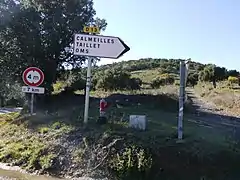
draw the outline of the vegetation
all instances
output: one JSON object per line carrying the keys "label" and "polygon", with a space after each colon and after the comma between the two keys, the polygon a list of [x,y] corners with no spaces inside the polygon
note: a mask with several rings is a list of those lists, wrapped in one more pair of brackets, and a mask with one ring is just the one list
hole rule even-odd
{"label": "vegetation", "polygon": [[151,87],[154,88],[160,88],[162,86],[167,85],[171,85],[173,84],[175,80],[174,77],[169,74],[163,74],[153,79],[151,83]]}
{"label": "vegetation", "polygon": [[[83,126],[84,97],[82,92],[85,88],[86,80],[86,70],[83,66],[85,58],[72,55],[71,50],[74,33],[78,32],[86,25],[93,24],[99,26],[102,31],[106,28],[106,21],[97,17],[94,9],[92,0],[74,1],[64,0],[60,1],[52,0],[48,1],[28,0],[2,0],[0,4],[0,77],[0,102],[1,106],[23,106],[28,96],[20,93],[22,84],[21,75],[25,68],[29,66],[36,66],[42,69],[46,76],[43,86],[46,88],[46,95],[37,97],[37,115],[30,116],[25,112],[0,115],[0,161],[13,165],[17,165],[31,172],[48,173],[53,175],[78,177],[84,175],[109,177],[113,179],[207,179],[229,179],[239,176],[238,168],[240,164],[239,145],[232,133],[224,127],[213,129],[191,120],[197,118],[187,111],[192,104],[188,102],[185,105],[186,116],[184,122],[185,143],[176,143],[176,133],[177,129],[176,116],[178,109],[179,70],[180,59],[154,59],[150,58],[126,61],[109,65],[94,66],[92,76],[89,124],[87,128]],[[212,64],[203,64],[191,61],[188,64],[187,86],[192,86],[202,99],[213,103],[220,108],[233,115],[239,115],[240,104],[239,81],[239,72]],[[147,116],[148,123],[147,130],[143,132],[128,128],[128,117],[132,114],[143,114]],[[101,126],[96,124],[99,114],[99,99],[104,97],[110,105],[107,111],[108,123]],[[65,67],[70,66],[70,70]]]}
{"label": "vegetation", "polygon": [[108,90],[112,91],[113,90],[125,90],[123,89],[133,90],[140,89],[142,83],[141,79],[137,78],[131,78],[131,74],[126,71],[123,70],[119,68],[117,69],[110,69],[96,72],[94,75],[93,80],[93,85],[94,89],[101,89],[106,91]]}
{"label": "vegetation", "polygon": [[[1,138],[0,157],[1,161],[21,166],[29,171],[37,171],[40,173],[48,173],[61,176],[68,175],[76,177],[84,175],[110,177],[113,179],[177,179],[196,179],[203,178],[219,179],[220,177],[229,178],[233,177],[239,171],[227,167],[237,167],[240,165],[238,156],[234,155],[238,150],[238,143],[228,138],[230,134],[226,129],[217,129],[213,130],[188,121],[191,117],[186,116],[184,126],[185,142],[180,144],[176,143],[176,128],[175,111],[172,111],[172,104],[178,102],[176,98],[170,99],[174,94],[170,95],[166,95],[163,90],[158,90],[158,95],[142,95],[137,93],[134,95],[123,95],[113,94],[107,98],[109,102],[115,102],[116,99],[122,101],[127,98],[132,103],[122,104],[122,108],[118,108],[113,103],[108,112],[108,124],[101,126],[95,124],[93,120],[98,118],[98,101],[91,100],[90,119],[89,126],[86,130],[82,125],[82,118],[78,117],[83,113],[83,108],[77,106],[68,108],[67,100],[60,98],[64,103],[64,107],[59,105],[57,113],[45,114],[38,112],[37,116],[20,116],[16,113],[4,115],[0,115],[0,134]],[[144,112],[151,121],[148,124],[148,129],[144,132],[128,128],[127,118],[131,113],[141,114]],[[81,102],[75,94],[73,97],[80,105],[84,98]],[[51,106],[56,106],[60,101],[51,102]],[[225,175],[225,171],[230,172]],[[169,103],[168,109],[165,109]],[[224,166],[220,165],[224,162]]]}
{"label": "vegetation", "polygon": [[42,69],[45,74],[45,78],[44,85],[48,93],[52,90],[51,85],[56,81],[59,74],[64,67],[63,65],[70,65],[74,68],[80,67],[86,58],[73,56],[71,52],[66,49],[72,47],[73,38],[73,34],[77,32],[90,23],[97,25],[103,31],[107,24],[104,19],[100,19],[96,17],[96,13],[93,7],[93,0],[75,1],[69,1],[65,0],[61,1],[57,1],[53,0],[49,1],[25,0],[26,1],[14,0],[1,0],[0,13],[1,20],[0,29],[0,64],[1,68],[0,73],[2,79],[20,82],[21,84],[21,75],[25,68],[33,65]]}
{"label": "vegetation", "polygon": [[226,114],[234,116],[239,116],[240,114],[239,107],[240,109],[240,93],[238,85],[236,79],[234,78],[236,84],[235,84],[230,81],[230,85],[228,81],[223,81],[218,83],[218,88],[214,89],[213,88],[211,84],[207,83],[200,83],[194,88],[196,92],[205,102],[212,103],[214,104],[217,110],[222,111]]}

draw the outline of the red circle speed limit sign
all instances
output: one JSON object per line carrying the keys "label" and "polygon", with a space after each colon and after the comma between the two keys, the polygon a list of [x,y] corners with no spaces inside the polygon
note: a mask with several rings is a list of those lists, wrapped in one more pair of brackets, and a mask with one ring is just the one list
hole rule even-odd
{"label": "red circle speed limit sign", "polygon": [[42,84],[44,80],[44,73],[38,68],[34,67],[31,67],[27,68],[23,73],[23,77],[22,75],[23,81],[24,83],[29,86],[33,86],[36,87]]}

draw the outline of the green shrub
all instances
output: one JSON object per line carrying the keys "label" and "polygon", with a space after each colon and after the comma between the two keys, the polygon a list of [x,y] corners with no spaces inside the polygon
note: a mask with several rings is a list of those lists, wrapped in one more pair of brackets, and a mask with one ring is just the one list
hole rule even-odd
{"label": "green shrub", "polygon": [[122,151],[118,153],[114,156],[110,162],[110,167],[115,171],[121,176],[126,176],[132,173],[139,172],[145,172],[152,168],[152,157],[147,153],[145,149],[138,147],[132,145],[132,146],[126,148]]}
{"label": "green shrub", "polygon": [[42,127],[40,128],[39,129],[39,133],[44,134],[48,133],[50,129],[47,127]]}
{"label": "green shrub", "polygon": [[142,80],[139,78],[132,78],[130,79],[129,80],[129,85],[128,89],[135,90],[140,89],[142,84]]}
{"label": "green shrub", "polygon": [[65,90],[63,89],[67,86],[66,82],[61,81],[57,81],[53,86],[53,87],[54,92],[59,92],[63,90]]}
{"label": "green shrub", "polygon": [[228,80],[231,84],[239,83],[237,82],[239,81],[237,77],[231,76],[230,77],[229,75]]}
{"label": "green shrub", "polygon": [[12,80],[13,79],[6,79],[2,78],[0,82],[0,106],[12,106],[16,107],[17,106],[23,106],[24,102],[24,94],[21,89],[21,84]]}
{"label": "green shrub", "polygon": [[39,158],[39,165],[40,165],[42,170],[46,170],[52,167],[53,165],[54,160],[56,157],[56,155],[52,154],[46,154],[48,155],[44,155]]}
{"label": "green shrub", "polygon": [[131,74],[121,69],[108,69],[104,71],[101,71],[95,74],[92,81],[95,86],[95,89],[101,89],[106,91],[108,90],[112,91],[113,90],[131,90],[140,89],[142,82],[139,78],[131,78]]}
{"label": "green shrub", "polygon": [[174,84],[175,80],[173,76],[169,74],[164,74],[160,75],[160,76],[153,79],[150,84],[152,88],[159,88],[161,86],[167,85]]}
{"label": "green shrub", "polygon": [[197,85],[198,81],[198,73],[189,73],[189,74],[187,78],[187,85],[193,86]]}

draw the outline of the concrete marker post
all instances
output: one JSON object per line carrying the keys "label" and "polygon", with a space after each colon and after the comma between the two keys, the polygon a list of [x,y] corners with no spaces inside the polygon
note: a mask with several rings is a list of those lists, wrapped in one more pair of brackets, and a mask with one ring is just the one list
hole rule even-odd
{"label": "concrete marker post", "polygon": [[184,94],[185,88],[185,79],[186,65],[184,61],[180,61],[180,82],[179,99],[179,108],[178,125],[178,140],[182,140],[183,136],[183,116],[184,104],[184,100],[185,92]]}

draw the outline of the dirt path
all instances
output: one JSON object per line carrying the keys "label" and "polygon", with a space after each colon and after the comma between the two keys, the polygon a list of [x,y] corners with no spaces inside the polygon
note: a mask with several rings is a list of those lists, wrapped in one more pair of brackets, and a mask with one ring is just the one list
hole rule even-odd
{"label": "dirt path", "polygon": [[207,125],[214,128],[219,128],[229,130],[233,133],[233,135],[236,139],[240,140],[240,118],[228,115],[222,110],[218,108],[215,104],[207,102],[206,102],[198,96],[196,94],[192,88],[187,88],[186,91],[187,96],[191,103],[190,112],[191,115],[194,115],[194,120],[198,123],[206,124]]}

